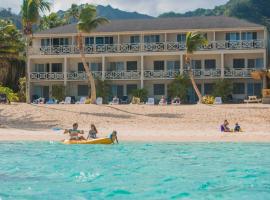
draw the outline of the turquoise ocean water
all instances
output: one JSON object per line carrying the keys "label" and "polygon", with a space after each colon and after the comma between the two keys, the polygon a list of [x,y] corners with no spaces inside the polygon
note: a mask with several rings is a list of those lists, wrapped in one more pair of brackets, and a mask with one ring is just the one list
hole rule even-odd
{"label": "turquoise ocean water", "polygon": [[0,143],[0,200],[13,199],[11,200],[30,199],[37,200],[42,199],[57,200],[72,199],[76,200],[93,199],[152,199],[156,200],[161,199],[222,199],[253,200],[270,199],[270,144],[214,143],[124,143],[117,145],[100,146],[86,145],[64,145],[57,143],[37,143],[18,142],[14,143]]}

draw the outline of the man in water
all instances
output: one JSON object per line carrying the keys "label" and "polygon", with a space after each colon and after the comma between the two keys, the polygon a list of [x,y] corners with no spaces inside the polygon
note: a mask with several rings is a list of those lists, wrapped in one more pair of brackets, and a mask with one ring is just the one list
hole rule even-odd
{"label": "man in water", "polygon": [[82,130],[78,130],[78,123],[74,123],[73,126],[73,128],[71,129],[66,129],[64,132],[64,134],[69,134],[70,136],[70,140],[84,140],[86,139],[82,136],[79,136],[79,134],[84,134],[84,131]]}

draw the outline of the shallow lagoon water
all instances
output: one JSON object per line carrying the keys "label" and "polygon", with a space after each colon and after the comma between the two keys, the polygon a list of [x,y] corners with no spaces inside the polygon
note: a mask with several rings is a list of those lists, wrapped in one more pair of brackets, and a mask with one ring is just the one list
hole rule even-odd
{"label": "shallow lagoon water", "polygon": [[250,199],[255,200],[270,199],[270,144],[236,143],[127,143],[106,146],[98,145],[64,145],[54,142],[33,143],[25,142],[18,142],[14,143],[0,143],[0,200],[13,199],[19,200],[24,199],[48,199],[52,200],[67,199],[81,200],[88,199],[188,199]]}

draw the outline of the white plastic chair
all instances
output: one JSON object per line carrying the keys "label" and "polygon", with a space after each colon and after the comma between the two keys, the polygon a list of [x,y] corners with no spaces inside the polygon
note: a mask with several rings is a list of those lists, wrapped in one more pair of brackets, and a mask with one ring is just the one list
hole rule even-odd
{"label": "white plastic chair", "polygon": [[81,96],[80,101],[76,102],[76,104],[85,104],[86,98],[87,97],[82,97]]}
{"label": "white plastic chair", "polygon": [[71,97],[66,97],[64,103],[65,104],[71,104]]}
{"label": "white plastic chair", "polygon": [[154,98],[148,98],[148,102],[147,100],[146,105],[154,105],[155,103],[155,102]]}
{"label": "white plastic chair", "polygon": [[102,105],[103,104],[103,100],[102,97],[98,97],[96,100],[96,104],[98,105]]}
{"label": "white plastic chair", "polygon": [[118,105],[120,101],[119,98],[113,98],[113,99],[110,103],[110,105]]}
{"label": "white plastic chair", "polygon": [[215,104],[222,104],[222,98],[220,97],[215,97],[214,105]]}

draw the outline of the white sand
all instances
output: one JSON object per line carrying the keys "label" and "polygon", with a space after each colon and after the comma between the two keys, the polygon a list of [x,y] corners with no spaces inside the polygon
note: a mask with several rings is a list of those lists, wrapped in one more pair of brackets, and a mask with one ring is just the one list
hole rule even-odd
{"label": "white sand", "polygon": [[[117,130],[120,141],[196,141],[233,141],[256,142],[270,142],[270,105],[255,104],[243,105],[215,105],[211,106],[205,105],[158,106],[134,105],[125,105],[111,106],[105,105],[101,106],[93,105],[32,105],[16,103],[9,105],[0,105],[0,141],[26,140],[35,141],[43,140],[48,141],[52,140],[59,141],[68,137],[62,134],[62,131],[53,131],[52,128],[57,127],[62,129],[71,128],[72,123],[79,122],[79,129],[89,130],[90,124],[93,123],[97,126],[101,136],[105,136],[113,130]],[[224,134],[220,133],[219,128],[224,119],[228,119],[232,129],[235,122],[239,122],[245,132]]]}

